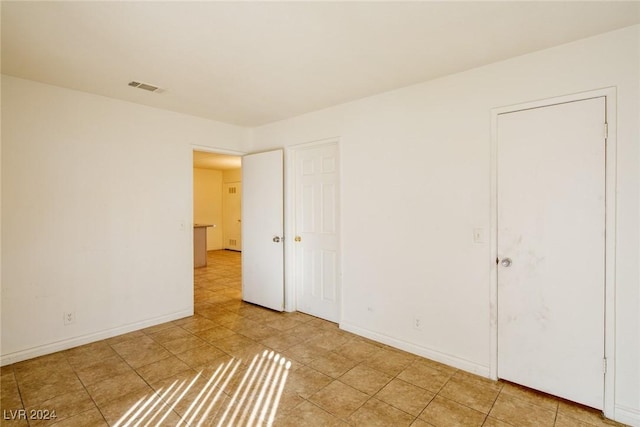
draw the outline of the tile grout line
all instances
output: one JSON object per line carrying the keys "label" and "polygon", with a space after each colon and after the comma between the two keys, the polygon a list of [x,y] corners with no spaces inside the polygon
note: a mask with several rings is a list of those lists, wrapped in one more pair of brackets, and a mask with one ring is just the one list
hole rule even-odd
{"label": "tile grout line", "polygon": [[[485,424],[488,419],[493,408],[499,397],[503,391],[504,389],[504,384],[503,384],[500,389],[495,398],[494,398],[490,408],[489,409],[487,413],[483,422],[483,426]],[[495,382],[499,384],[499,380]],[[499,420],[502,421],[504,420]]]}
{"label": "tile grout line", "polygon": [[[144,377],[128,362],[112,347],[111,347],[113,351],[120,356],[123,360],[138,376],[152,391],[152,392],[158,399],[162,401],[163,406],[168,405],[168,401],[167,403],[156,390],[155,388],[150,385]],[[184,424],[188,426],[188,423],[183,419],[181,415],[172,410],[171,412],[175,413],[184,423]],[[141,367],[148,365],[152,363],[156,363],[156,362],[152,362],[146,365],[139,366]],[[144,331],[143,332],[147,337],[148,335]],[[110,403],[116,400],[117,399],[113,399]],[[163,360],[163,358],[158,361]],[[158,343],[159,344],[162,346],[162,344]],[[107,344],[111,346],[111,344]],[[169,358],[170,356],[166,357]],[[136,338],[131,338],[134,339]]]}

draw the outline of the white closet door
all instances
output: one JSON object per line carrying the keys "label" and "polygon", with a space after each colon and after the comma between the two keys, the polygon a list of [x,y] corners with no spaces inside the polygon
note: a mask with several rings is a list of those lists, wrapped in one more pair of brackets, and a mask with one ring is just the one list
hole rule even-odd
{"label": "white closet door", "polygon": [[605,217],[605,98],[601,97],[498,115],[498,294],[498,377],[596,408],[603,408],[604,381],[603,364],[604,351]]}

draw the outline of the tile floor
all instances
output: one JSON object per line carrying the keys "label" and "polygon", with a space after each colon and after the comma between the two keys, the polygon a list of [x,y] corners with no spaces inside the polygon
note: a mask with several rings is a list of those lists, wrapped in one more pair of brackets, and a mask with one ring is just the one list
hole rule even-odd
{"label": "tile floor", "polygon": [[[195,270],[195,316],[1,368],[1,425],[34,426],[53,424],[57,426],[146,425],[226,425],[335,426],[345,425],[376,426],[578,426],[616,425],[592,410],[505,382],[494,382],[339,330],[336,325],[301,313],[278,313],[241,302],[240,257],[236,252],[217,251],[209,253],[209,267]],[[54,410],[57,417],[54,421],[43,419]],[[25,415],[41,419],[24,420]]]}

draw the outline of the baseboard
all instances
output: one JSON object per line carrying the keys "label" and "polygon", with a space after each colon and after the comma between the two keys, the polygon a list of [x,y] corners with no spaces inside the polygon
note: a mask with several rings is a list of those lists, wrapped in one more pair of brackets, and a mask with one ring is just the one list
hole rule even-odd
{"label": "baseboard", "polygon": [[490,367],[481,365],[458,357],[405,341],[372,331],[345,322],[341,322],[339,327],[344,330],[405,351],[466,371],[483,377],[490,378]]}
{"label": "baseboard", "polygon": [[623,406],[616,405],[615,408],[614,420],[634,427],[640,427],[640,410]]}
{"label": "baseboard", "polygon": [[[401,340],[382,334],[368,330],[346,322],[341,322],[339,328],[370,339],[435,361],[466,371],[488,378],[490,378],[490,367],[485,366],[438,351]],[[640,409],[630,408],[616,404],[613,419],[618,422],[626,424],[633,427],[640,427]]]}
{"label": "baseboard", "polygon": [[134,323],[94,333],[88,334],[38,346],[16,352],[0,355],[0,366],[4,366],[45,355],[87,344],[142,329],[193,315],[193,309],[189,310],[183,310],[166,315]]}

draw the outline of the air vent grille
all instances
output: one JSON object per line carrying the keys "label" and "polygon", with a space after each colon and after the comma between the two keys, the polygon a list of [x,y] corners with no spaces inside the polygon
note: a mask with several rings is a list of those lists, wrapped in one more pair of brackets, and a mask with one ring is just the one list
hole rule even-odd
{"label": "air vent grille", "polygon": [[139,82],[135,81],[132,81],[128,83],[129,86],[145,90],[152,92],[160,93],[164,91],[163,90],[156,86],[149,84]]}

